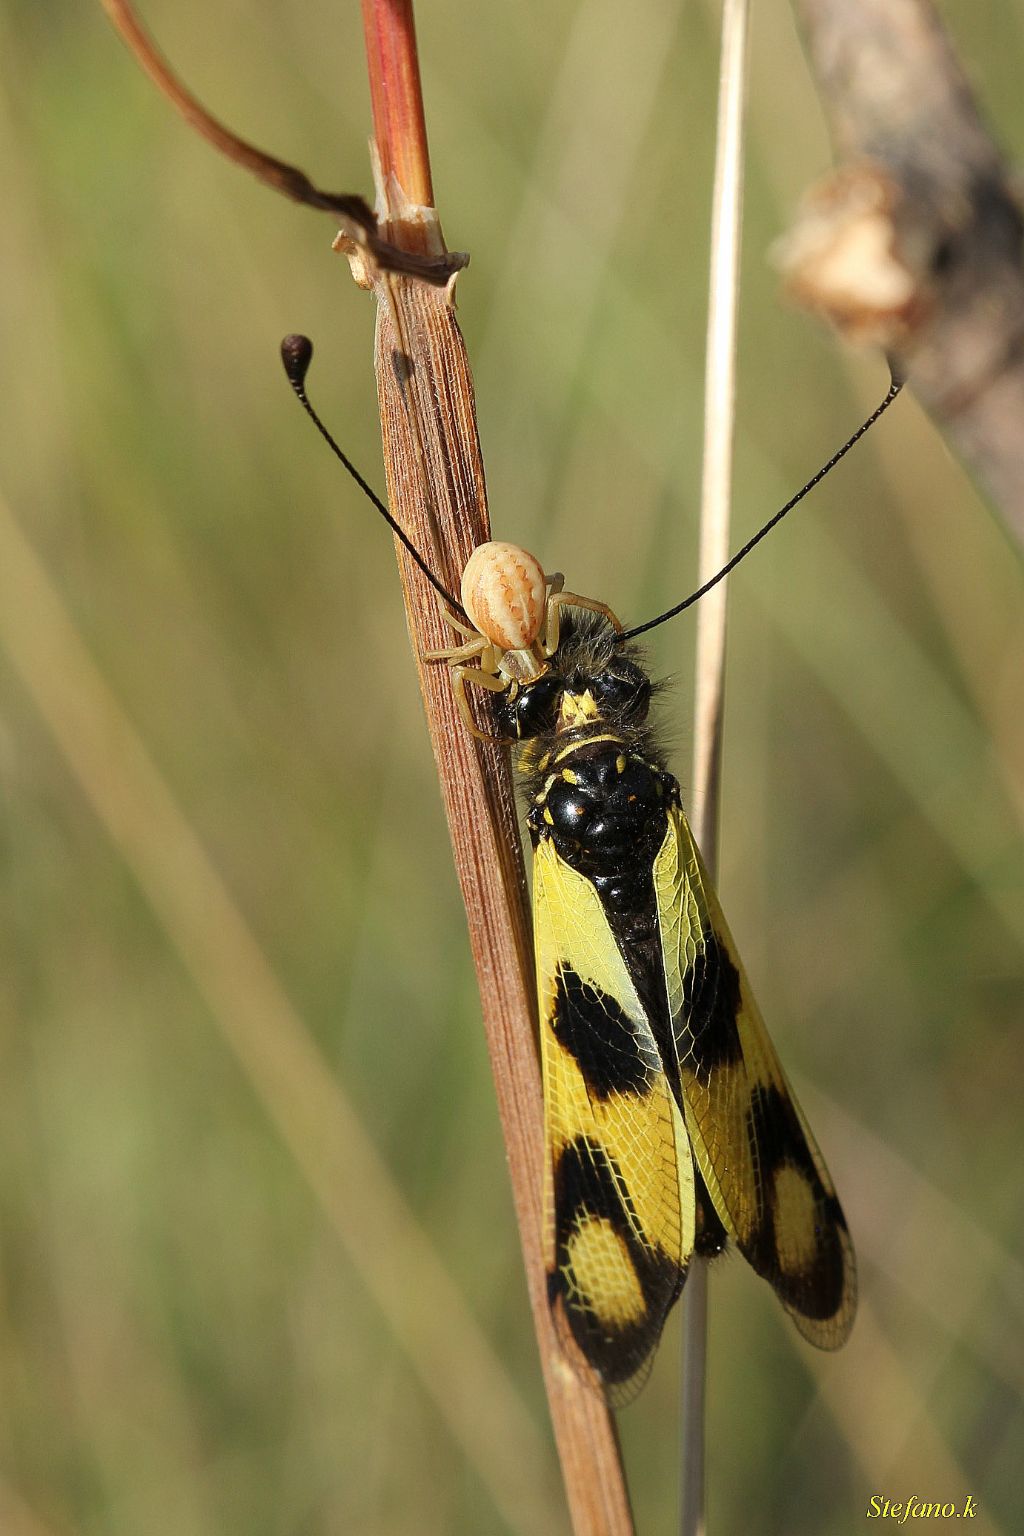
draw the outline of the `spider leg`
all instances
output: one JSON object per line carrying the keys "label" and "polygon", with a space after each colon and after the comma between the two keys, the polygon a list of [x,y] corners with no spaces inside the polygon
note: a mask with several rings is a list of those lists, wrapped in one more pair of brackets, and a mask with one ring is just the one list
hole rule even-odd
{"label": "spider leg", "polygon": [[563,590],[560,587],[551,591],[548,597],[543,649],[545,657],[551,657],[558,648],[560,633],[560,607],[565,606],[574,606],[598,613],[604,617],[619,634],[623,633],[623,626],[610,607],[602,602]]}
{"label": "spider leg", "polygon": [[[479,657],[483,666],[484,653],[494,649],[484,636],[471,632],[475,637],[460,646],[422,653],[422,660],[427,661],[446,661],[451,663],[468,661]],[[493,673],[497,668],[493,666],[486,670]]]}
{"label": "spider leg", "polygon": [[508,686],[507,681],[496,674],[474,667],[459,664],[451,666],[452,684],[457,706],[467,728],[476,739],[491,743],[510,744],[511,738],[492,735],[479,729],[474,720],[466,691],[466,684],[471,683],[488,691],[496,693],[504,692]]}
{"label": "spider leg", "polygon": [[479,632],[474,628],[466,624],[452,613],[445,603],[441,603],[440,606],[442,615],[448,625],[467,640],[474,637],[478,636]]}

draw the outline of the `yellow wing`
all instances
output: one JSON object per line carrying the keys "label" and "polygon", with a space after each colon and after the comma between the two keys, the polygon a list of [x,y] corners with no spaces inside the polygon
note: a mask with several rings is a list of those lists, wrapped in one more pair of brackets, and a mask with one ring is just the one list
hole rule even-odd
{"label": "yellow wing", "polygon": [[549,1294],[557,1326],[568,1331],[617,1404],[627,1400],[643,1384],[667,1314],[682,1285],[694,1240],[695,1208],[693,1165],[682,1116],[670,1088],[652,1030],[593,885],[560,858],[550,840],[541,840],[534,854],[534,915],[544,1078],[546,1165],[546,1254]]}
{"label": "yellow wing", "polygon": [[682,811],[674,806],[669,813],[669,831],[655,863],[654,877],[686,1121],[694,1157],[721,1220],[755,1270],[769,1281],[804,1337],[822,1349],[838,1348],[849,1336],[856,1308],[856,1263],[845,1219],[823,1160],[787,1082],[748,983],[720,907]]}

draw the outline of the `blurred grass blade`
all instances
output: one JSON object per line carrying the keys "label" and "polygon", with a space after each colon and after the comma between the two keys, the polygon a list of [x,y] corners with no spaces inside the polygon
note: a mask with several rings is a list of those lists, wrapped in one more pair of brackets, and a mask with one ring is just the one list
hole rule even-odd
{"label": "blurred grass blade", "polygon": [[420,1383],[484,1484],[510,1532],[530,1536],[554,1530],[553,1501],[536,1471],[548,1464],[546,1446],[456,1287],[394,1184],[341,1087],[336,1083],[240,912],[137,733],[91,659],[45,570],[0,498],[0,640],[91,806],[115,842],[221,1030],[418,1375]]}
{"label": "blurred grass blade", "polygon": [[[746,0],[724,0],[722,19],[705,371],[705,402],[699,540],[698,581],[702,584],[725,565],[729,555],[735,415],[737,326],[743,191],[743,128],[749,7]],[[716,876],[724,707],[727,583],[723,581],[698,604],[696,619],[693,774],[691,817],[694,833],[713,880]],[[705,1529],[705,1448],[708,1282],[705,1262],[695,1254],[683,1300],[680,1536],[703,1536]]]}
{"label": "blurred grass blade", "polygon": [[[814,1363],[820,1393],[840,1428],[863,1474],[863,1487],[903,1502],[911,1494],[925,1502],[955,1502],[959,1513],[966,1495],[979,1491],[966,1470],[960,1466],[933,1415],[932,1401],[922,1390],[922,1382],[908,1375],[898,1354],[882,1332],[870,1303],[861,1302],[852,1347],[833,1358]],[[1002,1527],[992,1517],[981,1498],[969,1528],[979,1536],[1001,1536]],[[915,1445],[915,1488],[906,1488],[898,1469],[909,1445]]]}

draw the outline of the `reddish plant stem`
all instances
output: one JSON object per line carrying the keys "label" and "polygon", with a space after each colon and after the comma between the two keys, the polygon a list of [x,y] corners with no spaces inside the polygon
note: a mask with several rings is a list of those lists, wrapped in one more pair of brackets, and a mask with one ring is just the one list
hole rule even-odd
{"label": "reddish plant stem", "polygon": [[384,180],[393,175],[410,202],[432,208],[434,201],[421,87],[412,0],[363,0],[363,14],[375,139]]}

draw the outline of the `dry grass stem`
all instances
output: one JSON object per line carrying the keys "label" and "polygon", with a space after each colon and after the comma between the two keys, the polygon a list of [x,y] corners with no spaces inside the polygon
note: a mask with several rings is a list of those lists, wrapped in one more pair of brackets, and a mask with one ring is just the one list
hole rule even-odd
{"label": "dry grass stem", "polygon": [[[613,1423],[600,1395],[565,1365],[551,1325],[542,1252],[542,1129],[540,1080],[535,1041],[533,965],[525,887],[507,750],[472,740],[459,719],[446,667],[419,663],[419,674],[476,968],[526,1267],[529,1292],[574,1528],[577,1533],[628,1532],[632,1527]],[[378,383],[390,506],[413,540],[430,554],[442,579],[457,590],[460,571],[473,547],[488,536],[468,366],[453,311],[437,291],[398,278],[381,297],[378,333]],[[412,640],[417,656],[449,642],[433,591],[396,540]],[[397,363],[396,311],[412,369]]]}
{"label": "dry grass stem", "polygon": [[[734,419],[736,332],[742,211],[743,123],[749,7],[747,0],[726,0],[723,11],[705,378],[705,421],[700,526],[699,583],[708,579],[728,560]],[[703,598],[697,609],[692,814],[694,833],[713,877],[717,862],[717,832],[723,716],[727,582],[723,582]],[[684,1294],[680,1532],[685,1536],[701,1536],[705,1528],[705,1461],[707,1280],[704,1262],[695,1258]]]}

